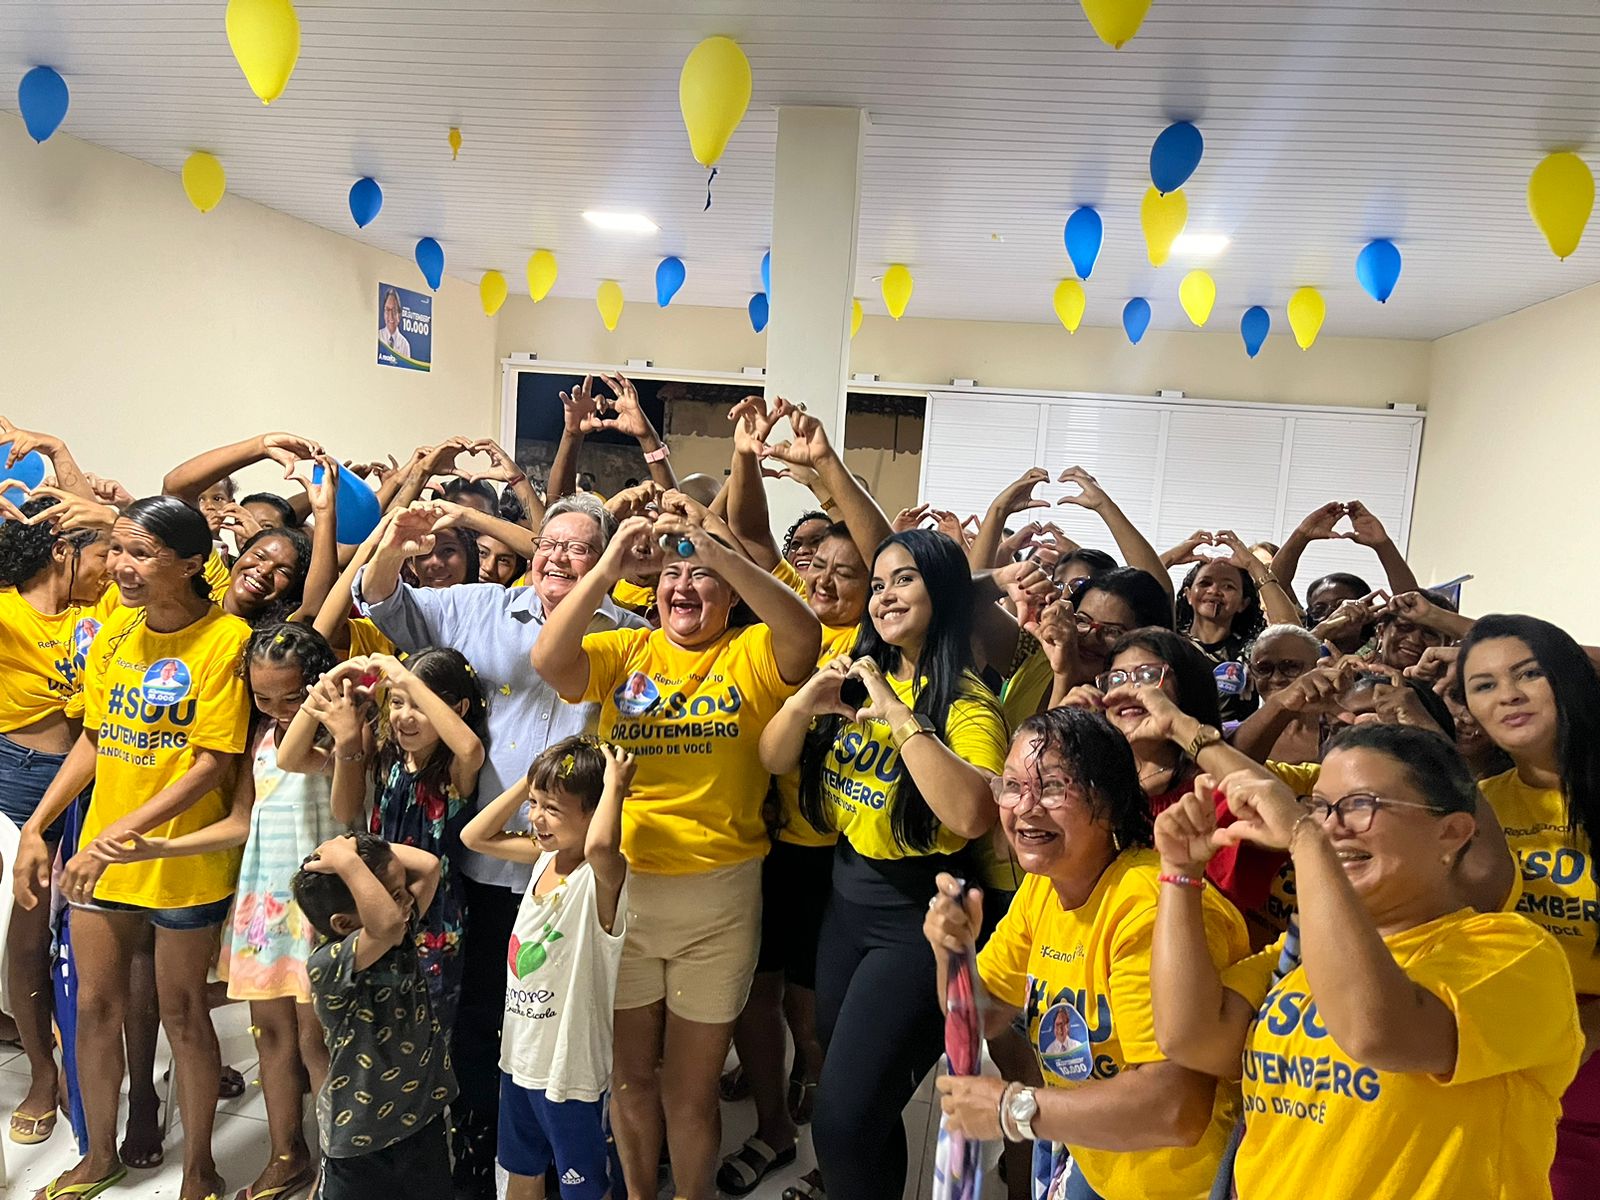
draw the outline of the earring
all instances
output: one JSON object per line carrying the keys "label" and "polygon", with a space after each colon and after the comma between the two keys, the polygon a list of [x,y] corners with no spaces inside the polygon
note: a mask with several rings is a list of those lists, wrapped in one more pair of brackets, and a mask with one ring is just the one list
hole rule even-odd
{"label": "earring", "polygon": [[1120,839],[1116,831],[1113,829],[1113,847],[1115,853],[1119,854],[1122,848],[1120,844]]}

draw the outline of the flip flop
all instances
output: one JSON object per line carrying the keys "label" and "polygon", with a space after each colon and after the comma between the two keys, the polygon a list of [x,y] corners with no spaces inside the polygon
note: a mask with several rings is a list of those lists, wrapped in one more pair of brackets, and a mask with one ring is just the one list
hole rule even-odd
{"label": "flip flop", "polygon": [[[11,1114],[8,1132],[11,1141],[23,1145],[32,1145],[41,1143],[49,1139],[52,1134],[58,1119],[58,1114],[53,1108],[49,1113],[37,1115],[27,1114],[18,1109]],[[27,1123],[28,1127],[24,1130],[23,1123]]]}
{"label": "flip flop", "polygon": [[825,1200],[826,1195],[819,1172],[812,1171],[800,1179],[797,1184],[786,1188],[782,1194],[782,1200]]}
{"label": "flip flop", "polygon": [[776,1152],[762,1140],[753,1136],[745,1140],[740,1148],[723,1159],[716,1176],[716,1184],[719,1190],[730,1196],[739,1197],[748,1195],[773,1171],[793,1163],[796,1158],[796,1150],[793,1146],[781,1153]]}
{"label": "flip flop", "polygon": [[253,1192],[247,1187],[238,1193],[234,1200],[286,1200],[290,1197],[311,1186],[315,1181],[316,1173],[314,1168],[309,1167],[285,1183]]}
{"label": "flip flop", "polygon": [[91,1200],[122,1181],[128,1172],[126,1166],[119,1166],[117,1170],[97,1181],[67,1184],[62,1184],[59,1177],[46,1185],[43,1194],[45,1200],[59,1200],[64,1197],[71,1197],[75,1200]]}

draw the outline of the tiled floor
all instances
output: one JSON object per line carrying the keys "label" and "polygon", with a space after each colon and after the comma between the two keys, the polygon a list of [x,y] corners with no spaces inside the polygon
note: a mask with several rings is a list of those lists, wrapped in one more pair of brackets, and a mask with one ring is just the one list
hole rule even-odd
{"label": "tiled floor", "polygon": [[[267,1156],[265,1113],[260,1090],[254,1083],[256,1073],[245,1005],[231,1005],[214,1013],[225,1054],[251,1082],[243,1096],[220,1105],[214,1144],[219,1168],[229,1185],[229,1198],[255,1178]],[[54,1176],[77,1160],[69,1126],[62,1120],[50,1140],[37,1146],[20,1146],[6,1140],[3,1149],[11,1189],[3,1195],[28,1200]],[[904,1113],[912,1161],[921,1167],[907,1182],[904,1198],[929,1196],[937,1116],[929,1100],[930,1089],[926,1083]],[[167,1142],[168,1162],[154,1171],[131,1173],[122,1185],[107,1194],[108,1200],[175,1200],[181,1179],[181,1124],[175,1117]],[[9,1114],[25,1093],[28,1078],[27,1059],[7,1047],[0,1051],[0,1119]],[[753,1200],[780,1200],[783,1189],[815,1166],[808,1133],[803,1133],[797,1163],[770,1178],[752,1194]],[[754,1110],[748,1103],[724,1106],[724,1143],[731,1150],[754,1129]],[[985,1193],[986,1200],[1004,1195],[993,1179]],[[159,1068],[167,1059],[164,1043],[157,1060]]]}

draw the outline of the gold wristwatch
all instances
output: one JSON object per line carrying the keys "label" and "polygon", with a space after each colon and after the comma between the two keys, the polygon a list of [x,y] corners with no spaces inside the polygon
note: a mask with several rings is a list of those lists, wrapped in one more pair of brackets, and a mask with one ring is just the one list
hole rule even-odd
{"label": "gold wristwatch", "polygon": [[937,730],[930,716],[922,713],[914,713],[891,732],[891,740],[893,747],[897,750],[901,749],[911,738],[924,733],[936,736]]}
{"label": "gold wristwatch", "polygon": [[1198,754],[1206,748],[1224,740],[1223,734],[1217,727],[1201,724],[1197,729],[1194,736],[1185,751],[1190,759],[1197,759]]}

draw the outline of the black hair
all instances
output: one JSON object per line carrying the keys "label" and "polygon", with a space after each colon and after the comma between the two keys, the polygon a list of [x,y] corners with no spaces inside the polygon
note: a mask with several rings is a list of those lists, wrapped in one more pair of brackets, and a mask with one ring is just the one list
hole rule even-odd
{"label": "black hair", "polygon": [[268,506],[277,512],[282,522],[281,527],[299,529],[302,524],[299,516],[290,502],[282,496],[268,492],[257,492],[248,495],[237,501],[241,507],[252,504],[260,504]]}
{"label": "black hair", "polygon": [[[0,586],[19,587],[27,583],[52,563],[56,543],[64,542],[73,547],[74,555],[73,580],[75,584],[77,559],[83,549],[99,538],[100,534],[97,530],[83,530],[63,533],[47,522],[31,524],[16,520],[9,520],[0,525]],[[26,516],[34,516],[60,503],[53,497],[39,496],[28,500],[19,510]]]}
{"label": "black hair", "polygon": [[308,623],[289,622],[257,626],[246,645],[244,656],[246,687],[250,688],[249,665],[255,662],[271,665],[293,665],[300,670],[304,687],[309,689],[336,665],[337,657],[327,640]]}
{"label": "black hair", "polygon": [[[877,547],[872,565],[892,546],[902,547],[910,555],[933,602],[921,652],[912,672],[913,712],[928,716],[942,738],[948,728],[951,709],[958,697],[995,706],[995,701],[972,674],[971,627],[977,596],[965,554],[951,539],[934,531],[918,529],[892,534]],[[929,852],[936,845],[940,824],[909,771],[901,770],[890,788],[886,803],[892,835],[898,847],[915,852]],[[843,727],[843,718],[834,716],[815,722],[802,749],[800,803],[805,818],[820,832],[833,829],[832,817],[822,793],[822,776],[826,760]],[[870,607],[863,615],[854,653],[855,659],[871,658],[885,675],[899,667],[900,650],[883,639],[872,621]]]}
{"label": "black hair", "polygon": [[1369,584],[1360,577],[1348,572],[1333,572],[1313,580],[1306,588],[1305,593],[1308,605],[1312,593],[1325,586],[1337,586],[1352,590],[1356,593],[1357,598],[1370,594],[1373,590]]}
{"label": "black hair", "polygon": [[[356,903],[348,885],[337,872],[310,872],[303,865],[292,878],[291,889],[294,898],[304,916],[325,940],[339,937],[332,924],[334,916],[358,911]],[[357,856],[375,876],[386,867],[393,855],[390,844],[376,834],[360,832],[350,835],[355,839]]]}
{"label": "black hair", "polygon": [[[478,674],[460,651],[449,647],[429,647],[405,658],[404,665],[425,686],[452,709],[465,700],[468,706],[461,719],[481,741],[486,735],[486,701]],[[419,784],[443,792],[449,783],[449,773],[454,755],[441,737],[418,775]],[[374,781],[381,787],[386,781],[394,764],[403,760],[404,754],[394,738],[386,734],[381,740],[373,763]]]}
{"label": "black hair", "polygon": [[260,609],[244,615],[244,619],[254,627],[283,622],[300,608],[312,555],[312,540],[301,528],[262,529],[245,541],[240,547],[232,569],[236,570],[247,552],[259,543],[271,538],[281,538],[288,541],[295,554],[295,577],[279,596]]}
{"label": "black hair", "polygon": [[1102,713],[1078,708],[1060,707],[1031,716],[1021,723],[1012,741],[1032,737],[1043,741],[1029,765],[1037,774],[1045,753],[1053,751],[1061,756],[1067,775],[1083,789],[1092,819],[1109,827],[1117,850],[1153,846],[1153,815],[1149,800],[1141,788],[1136,762],[1130,744]]}
{"label": "black hair", "polygon": [[806,523],[813,521],[822,521],[828,525],[829,529],[823,536],[830,536],[835,523],[827,513],[817,510],[809,510],[801,513],[789,527],[785,534],[782,544],[782,554],[787,556],[793,544],[796,535],[800,527]]}
{"label": "black hair", "polygon": [[1600,847],[1600,678],[1585,651],[1566,631],[1549,622],[1525,615],[1494,614],[1479,619],[1460,644],[1456,701],[1465,705],[1469,655],[1482,641],[1517,638],[1528,646],[1551,688],[1558,715],[1557,757],[1566,812],[1565,821],[1568,833],[1580,832],[1592,847]]}
{"label": "black hair", "polygon": [[[1411,690],[1429,717],[1454,744],[1457,734],[1456,724],[1447,704],[1431,687],[1409,678],[1402,678],[1401,684]],[[1380,672],[1365,676],[1357,675],[1354,688],[1385,686],[1391,684],[1388,677]]]}
{"label": "black hair", "polygon": [[1070,600],[1076,610],[1087,595],[1094,591],[1103,591],[1119,599],[1132,610],[1136,627],[1174,628],[1173,605],[1167,592],[1153,576],[1141,569],[1129,567],[1114,567],[1083,580],[1071,593]]}
{"label": "black hair", "polygon": [[[509,544],[502,541],[500,544],[512,555],[514,562],[513,575],[505,586],[510,587],[525,576],[530,566],[530,560]],[[473,545],[479,560],[479,576],[466,581],[472,583],[481,582],[481,570],[484,551],[481,542],[481,535],[475,533]],[[493,533],[486,536],[494,537]]]}
{"label": "black hair", "polygon": [[517,494],[512,488],[508,487],[499,496],[497,507],[498,515],[503,519],[518,525],[523,525],[529,515]]}
{"label": "black hair", "polygon": [[[179,558],[199,558],[203,564],[212,552],[212,537],[206,519],[195,507],[176,497],[160,495],[137,499],[122,512],[121,517],[135,524],[158,540]],[[213,600],[211,586],[200,570],[190,577],[191,586],[196,595],[209,602]]]}
{"label": "black hair", "polygon": [[585,813],[593,813],[603,794],[607,760],[598,739],[590,735],[578,735],[566,738],[548,747],[536,757],[527,774],[528,787],[547,793],[558,792],[574,796],[579,800]]}
{"label": "black hair", "polygon": [[1056,565],[1055,575],[1059,576],[1064,568],[1074,561],[1084,563],[1089,569],[1089,577],[1093,578],[1118,568],[1118,564],[1113,556],[1102,550],[1086,547],[1080,547],[1060,559]]}
{"label": "black hair", "polygon": [[464,495],[475,496],[488,504],[490,513],[498,513],[500,501],[499,495],[488,481],[475,479],[469,480],[453,476],[445,481],[442,490],[445,499],[456,502]]}
{"label": "black hair", "polygon": [[1267,624],[1256,584],[1248,571],[1239,568],[1226,560],[1215,559],[1204,563],[1197,563],[1184,577],[1176,595],[1176,629],[1186,634],[1193,626],[1194,612],[1188,598],[1188,592],[1202,567],[1216,563],[1231,567],[1239,574],[1244,606],[1233,616],[1228,637],[1251,641]]}
{"label": "black hair", "polygon": [[[480,581],[481,559],[476,532],[463,526],[452,526],[435,532],[435,537],[454,535],[462,551],[466,566],[466,572],[463,580],[464,584],[475,584]],[[411,565],[411,560],[407,560],[403,568],[407,581],[416,584],[418,580],[415,570]]]}
{"label": "black hair", "polygon": [[1336,752],[1361,749],[1383,754],[1402,766],[1412,787],[1421,794],[1434,812],[1443,815],[1458,812],[1475,813],[1480,797],[1478,786],[1467,763],[1452,741],[1435,731],[1412,726],[1371,722],[1347,727],[1331,740],[1325,749],[1323,761]]}
{"label": "black hair", "polygon": [[1108,665],[1129,648],[1144,649],[1168,665],[1175,684],[1177,706],[1182,712],[1201,723],[1220,728],[1222,723],[1213,664],[1190,640],[1166,629],[1147,627],[1130,631],[1112,645],[1107,656]]}

